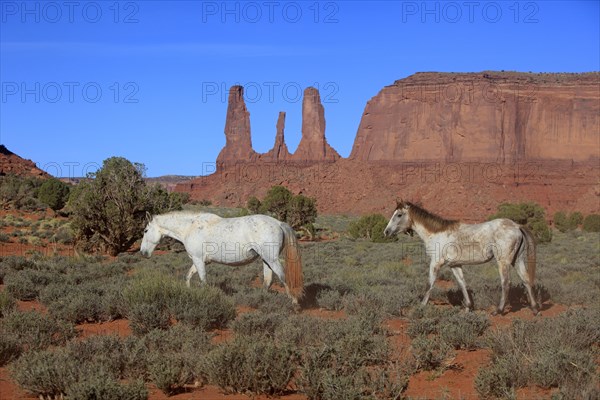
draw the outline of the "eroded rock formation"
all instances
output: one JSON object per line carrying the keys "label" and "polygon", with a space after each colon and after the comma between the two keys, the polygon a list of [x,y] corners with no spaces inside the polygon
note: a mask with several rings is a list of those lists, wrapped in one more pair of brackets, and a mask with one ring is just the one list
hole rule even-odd
{"label": "eroded rock formation", "polygon": [[4,145],[0,145],[0,176],[5,175],[14,175],[26,177],[42,177],[44,178],[49,177],[49,174],[38,168],[33,161],[24,159],[7,149]]}
{"label": "eroded rock formation", "polygon": [[276,126],[276,134],[274,147],[268,152],[260,155],[260,160],[272,162],[285,161],[290,159],[291,155],[288,150],[285,140],[284,132],[285,128],[285,120],[286,112],[279,112],[279,114]]}
{"label": "eroded rock formation", "polygon": [[257,153],[253,150],[251,139],[250,115],[245,105],[242,86],[232,86],[229,91],[228,104],[225,125],[225,130],[226,144],[217,157],[217,164],[222,166],[228,163],[235,163],[241,160],[254,161],[257,157]]}
{"label": "eroded rock formation", "polygon": [[318,90],[312,87],[307,87],[304,92],[302,108],[302,136],[299,144],[291,159],[295,161],[335,161],[341,157],[327,142],[325,136],[325,129],[326,125],[325,121],[324,110]]}

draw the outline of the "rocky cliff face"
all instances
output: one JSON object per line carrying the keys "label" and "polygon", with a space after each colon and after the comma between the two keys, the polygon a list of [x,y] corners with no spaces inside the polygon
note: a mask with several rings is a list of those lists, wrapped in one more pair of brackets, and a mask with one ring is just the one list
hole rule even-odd
{"label": "rocky cliff face", "polygon": [[334,161],[340,158],[339,154],[327,143],[325,136],[325,126],[324,107],[322,106],[320,96],[318,90],[312,87],[307,87],[304,92],[302,108],[302,137],[297,149],[294,153],[291,159],[295,161]]}
{"label": "rocky cliff face", "polygon": [[249,114],[244,101],[242,86],[232,86],[229,91],[228,104],[225,126],[225,130],[226,144],[217,157],[217,165],[223,165],[229,163],[234,163],[243,160],[251,161],[256,160],[257,154],[252,148],[250,123]]}
{"label": "rocky cliff face", "polygon": [[432,73],[419,73],[386,87],[367,103],[358,130],[350,158],[365,161],[434,161],[439,162],[490,161],[504,163],[529,160],[566,160],[583,161],[593,158],[597,159],[600,127],[600,74],[535,74],[491,72],[474,74]]}

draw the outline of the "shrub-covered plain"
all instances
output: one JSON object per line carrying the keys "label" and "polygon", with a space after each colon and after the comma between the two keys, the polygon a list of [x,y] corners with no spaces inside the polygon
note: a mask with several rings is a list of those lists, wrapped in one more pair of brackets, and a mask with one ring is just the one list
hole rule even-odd
{"label": "shrub-covered plain", "polygon": [[[443,370],[452,365],[455,352],[484,348],[492,350],[491,363],[481,368],[474,384],[482,398],[511,398],[518,388],[530,385],[553,389],[558,399],[578,398],[580,391],[590,398],[597,396],[598,331],[600,291],[598,234],[573,230],[565,232],[554,231],[552,242],[538,245],[536,295],[543,304],[542,313],[554,302],[580,309],[563,315],[526,322],[518,320],[503,329],[490,328],[490,312],[500,299],[500,280],[495,262],[464,267],[465,278],[474,303],[475,312],[462,312],[462,296],[449,270],[442,269],[439,279],[451,282],[435,288],[427,308],[419,305],[427,284],[428,258],[421,240],[402,235],[394,242],[377,243],[367,239],[349,238],[345,232],[354,220],[350,217],[319,216],[314,224],[339,233],[339,240],[301,243],[306,292],[298,313],[281,290],[266,291],[262,286],[263,273],[260,261],[242,267],[207,265],[208,284],[201,285],[196,276],[188,289],[183,282],[191,261],[181,248],[147,258],[128,253],[115,258],[9,257],[0,258],[0,279],[5,288],[0,293],[0,364],[8,365],[14,380],[24,389],[44,398],[147,398],[149,382],[170,396],[198,385],[216,385],[226,392],[275,395],[295,390],[311,399],[403,399],[409,375],[418,370]],[[77,323],[108,321],[126,317],[134,334],[128,337],[106,336],[78,337]],[[384,320],[391,318],[405,318],[410,339],[399,360],[398,349],[391,347]],[[525,290],[512,269],[508,314],[527,306]],[[17,302],[37,300],[48,312],[18,311]],[[341,320],[309,316],[308,309],[332,310]],[[218,343],[214,339],[219,329],[230,329],[234,337]]]}

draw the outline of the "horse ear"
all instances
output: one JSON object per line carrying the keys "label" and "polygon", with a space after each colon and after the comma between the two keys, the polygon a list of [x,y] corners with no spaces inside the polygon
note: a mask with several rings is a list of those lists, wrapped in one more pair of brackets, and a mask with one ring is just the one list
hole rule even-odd
{"label": "horse ear", "polygon": [[396,199],[396,208],[397,210],[402,209],[405,205],[405,201],[404,203],[403,199]]}
{"label": "horse ear", "polygon": [[152,216],[147,210],[146,212],[146,219],[148,223],[152,220]]}

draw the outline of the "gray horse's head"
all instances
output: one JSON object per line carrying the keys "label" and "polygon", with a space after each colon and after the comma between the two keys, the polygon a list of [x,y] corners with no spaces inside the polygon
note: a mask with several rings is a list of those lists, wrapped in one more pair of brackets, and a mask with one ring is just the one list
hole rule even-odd
{"label": "gray horse's head", "polygon": [[404,233],[411,234],[412,220],[409,212],[411,203],[402,201],[397,201],[396,208],[386,227],[384,231],[384,236],[386,237],[391,236],[399,232]]}
{"label": "gray horse's head", "polygon": [[155,248],[160,241],[163,235],[158,225],[148,213],[148,222],[144,230],[144,234],[141,245],[140,250],[141,254],[145,256],[150,257]]}

